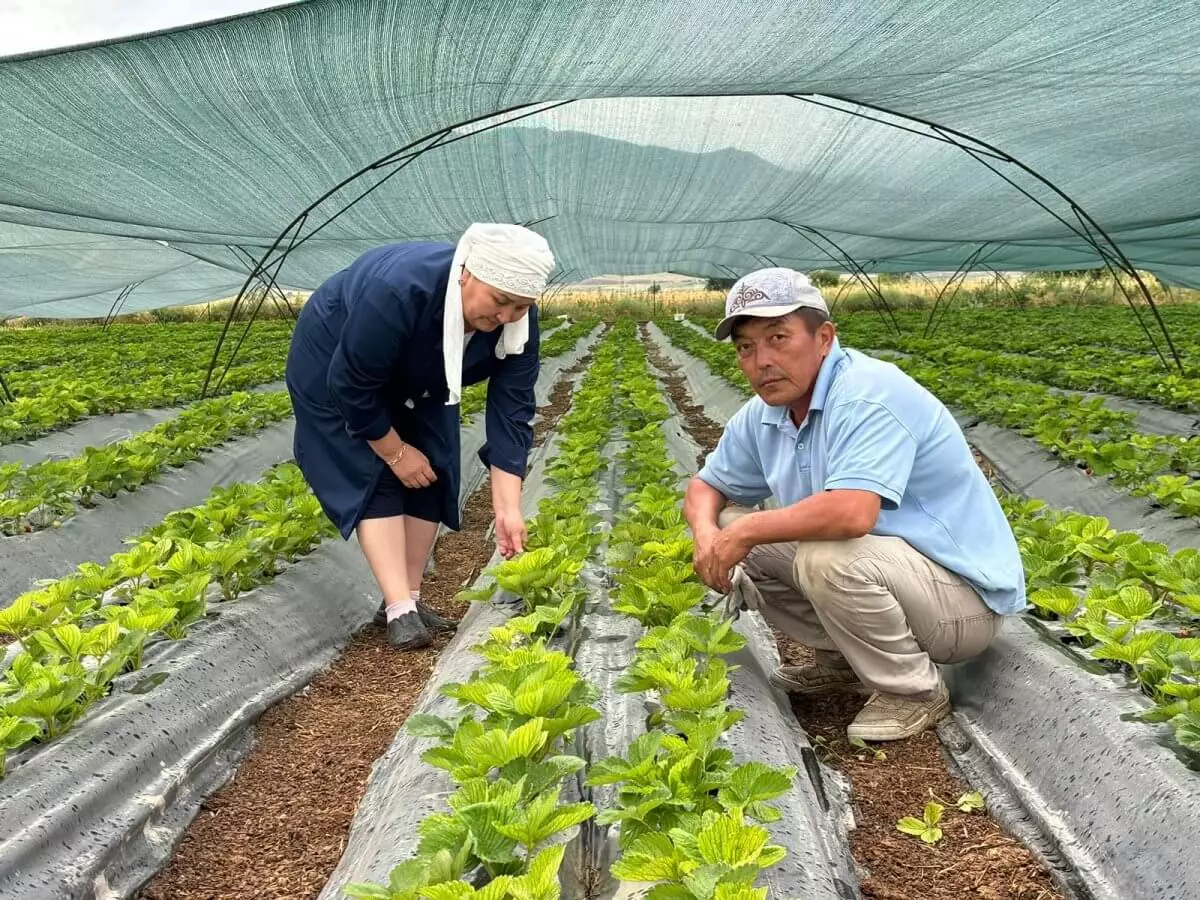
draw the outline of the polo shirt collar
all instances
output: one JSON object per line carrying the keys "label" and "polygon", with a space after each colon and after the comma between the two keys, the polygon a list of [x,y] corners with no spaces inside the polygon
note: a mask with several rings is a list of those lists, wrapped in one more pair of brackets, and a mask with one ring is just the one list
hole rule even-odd
{"label": "polo shirt collar", "polygon": [[[823,362],[818,372],[809,411],[823,410],[835,372],[842,360],[849,356],[841,347],[836,336],[829,353]],[[771,425],[782,429],[790,422],[788,406],[765,406],[760,420],[763,425]]]}

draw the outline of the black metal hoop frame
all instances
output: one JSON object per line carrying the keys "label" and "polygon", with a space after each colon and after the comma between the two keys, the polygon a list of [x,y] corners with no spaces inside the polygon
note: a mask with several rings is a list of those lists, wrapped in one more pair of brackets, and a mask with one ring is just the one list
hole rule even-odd
{"label": "black metal hoop frame", "polygon": [[143,283],[141,280],[127,285],[119,292],[117,297],[106,315],[102,325],[102,331],[106,330],[108,326],[115,318],[119,313],[124,304],[135,289]]}
{"label": "black metal hoop frame", "polygon": [[939,306],[948,289],[953,287],[942,311],[942,316],[936,319],[936,324],[940,325],[944,320],[967,277],[976,264],[981,264],[1000,249],[1000,245],[993,246],[991,250],[985,253],[992,242],[982,242],[978,248],[958,267],[948,281],[938,290],[924,329],[923,338],[929,338],[936,329],[935,320]]}
{"label": "black metal hoop frame", "polygon": [[[873,301],[872,306],[885,320],[898,335],[903,333],[890,305],[875,281],[858,262],[837,243],[822,231],[811,226],[792,223],[777,219],[770,220],[789,228],[804,238],[837,265],[848,270]],[[815,235],[831,247],[832,251],[812,236]]]}
{"label": "black metal hoop frame", "polygon": [[[1166,368],[1171,366],[1118,272],[1130,275],[1153,314],[1176,366],[1182,372],[1183,362],[1143,278],[1109,234],[1068,194],[1040,173],[1002,149],[953,128],[878,106],[834,95],[792,93],[780,95],[918,135],[959,148],[1059,222],[1093,249],[1112,275],[1154,349]],[[418,139],[378,159],[343,179],[303,209],[255,262],[233,302],[212,355],[200,397],[207,396],[231,324],[254,282],[258,281],[264,288],[213,390],[219,389],[267,296],[279,289],[278,276],[288,255],[427,152],[528,117],[576,102],[572,100],[525,104],[474,117],[446,127]],[[864,267],[823,231],[812,226],[770,218],[802,237],[854,277],[898,336],[903,332],[888,301]],[[302,237],[310,216],[327,200],[363,176],[390,169],[375,182]],[[1068,206],[1068,216],[1060,214],[995,165],[1012,165],[1048,189]],[[969,267],[982,251],[982,246],[956,272],[957,284],[946,308],[956,295]],[[929,336],[941,297],[940,292],[924,331]],[[453,132],[484,122],[489,123],[460,135]],[[736,279],[741,276],[731,268],[717,264]],[[548,216],[525,227],[547,221]]]}
{"label": "black metal hoop frame", "polygon": [[[834,95],[786,94],[794,99],[942,142],[959,148],[1048,214],[1091,247],[1113,276],[1156,353],[1166,368],[1171,366],[1138,308],[1133,297],[1117,275],[1119,270],[1133,279],[1142,298],[1151,310],[1177,368],[1183,373],[1183,362],[1149,290],[1140,274],[1112,237],[1081,206],[1060,187],[1028,165],[1002,149],[964,132],[914,116],[893,111],[884,107]],[[1067,205],[1067,215],[1060,214],[993,164],[1001,163],[1015,167],[1049,190]],[[880,114],[904,120],[905,124],[880,118]],[[844,108],[831,100],[858,108]]]}
{"label": "black metal hoop frame", "polygon": [[[333,186],[296,215],[255,263],[234,300],[213,351],[200,397],[206,397],[210,389],[219,390],[267,295],[278,286],[279,273],[289,254],[309,240],[375,190],[426,153],[533,115],[570,104],[573,100],[555,102],[524,104],[455,123],[409,143],[361,168]],[[246,326],[215,385],[212,378],[234,317],[247,298],[248,292],[256,280],[266,289],[248,317]],[[327,200],[363,176],[386,170],[385,174],[314,228],[304,233],[309,217]],[[498,120],[459,135],[454,132],[491,119]]]}

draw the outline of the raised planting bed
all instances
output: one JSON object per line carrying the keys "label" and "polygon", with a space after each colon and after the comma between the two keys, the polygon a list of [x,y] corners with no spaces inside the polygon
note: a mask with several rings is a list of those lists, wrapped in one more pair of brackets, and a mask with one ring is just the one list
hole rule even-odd
{"label": "raised planting bed", "polygon": [[[108,331],[93,327],[40,330],[6,334],[0,357],[20,346],[16,355],[26,361],[59,358],[60,364],[10,369],[0,364],[16,400],[0,406],[0,444],[25,441],[92,416],[157,407],[172,407],[198,399],[206,377],[214,343],[222,326],[176,325],[168,326],[134,326]],[[214,393],[230,393],[281,379],[291,336],[286,323],[258,323],[253,340],[243,348]],[[217,376],[221,375],[229,358],[227,353],[218,362]]]}
{"label": "raised planting bed", "polygon": [[[184,412],[188,406],[158,407],[95,415],[68,426],[29,440],[0,445],[0,463],[19,462],[27,466],[53,459],[61,460],[80,455],[89,447],[103,448],[126,440]],[[244,388],[249,393],[270,393],[286,389],[282,380]]]}
{"label": "raised planting bed", "polygon": [[[250,745],[250,727],[265,708],[299,689],[327,665],[350,636],[370,619],[379,601],[375,583],[357,548],[337,540],[312,547],[332,532],[292,466],[283,481],[296,497],[261,498],[265,516],[217,513],[243,494],[239,487],[211,498],[207,517],[184,511],[171,518],[172,538],[154,528],[132,552],[148,558],[75,573],[68,607],[37,605],[35,611],[51,617],[18,634],[46,665],[51,648],[62,654],[75,633],[93,643],[78,647],[82,678],[102,695],[110,678],[113,691],[80,716],[69,702],[46,720],[42,743],[10,755],[8,777],[0,781],[0,819],[28,824],[18,833],[0,836],[0,895],[16,897],[127,895],[164,863],[203,798],[230,775]],[[464,475],[481,468],[476,453],[483,440],[463,434]],[[8,648],[8,679],[18,685],[27,668],[16,644]],[[220,581],[219,594],[244,594],[237,603],[206,606],[216,589],[203,586]],[[179,527],[191,529],[190,540],[206,548],[189,562]],[[157,584],[169,570],[179,591],[165,591]],[[214,544],[210,539],[216,522],[232,531]],[[95,600],[80,604],[85,589],[100,591]],[[227,551],[230,569],[212,569]],[[557,377],[559,366],[542,369],[547,380]],[[14,608],[9,617],[19,620],[26,610]],[[77,676],[64,667],[59,674],[69,679]],[[102,623],[115,623],[111,637]],[[249,533],[235,525],[250,521]],[[118,656],[132,649],[139,658]]]}
{"label": "raised planting bed", "polygon": [[127,538],[158,522],[172,512],[201,503],[216,488],[226,487],[258,478],[268,468],[291,458],[293,423],[290,419],[266,428],[254,436],[231,441],[206,453],[201,459],[164,472],[157,480],[133,493],[125,493],[114,498],[95,497],[93,507],[78,510],[58,527],[0,538],[0,608],[8,605],[20,594],[35,587],[37,581],[56,578],[89,560],[105,560],[124,549]]}
{"label": "raised planting bed", "polygon": [[[239,766],[236,777],[211,796],[186,832],[170,862],[137,896],[142,900],[200,900],[217,896],[316,896],[337,863],[374,763],[387,749],[396,730],[408,716],[450,637],[439,635],[428,649],[397,654],[388,647],[384,628],[367,627],[353,637],[343,652],[305,688],[270,709],[254,726],[254,748]],[[443,615],[460,618],[469,605],[454,598],[487,565],[493,553],[491,489],[484,483],[465,503],[461,530],[439,536],[423,584],[423,599]],[[535,447],[549,440],[571,397],[575,371],[586,359],[561,376],[549,403],[539,407],[535,423]]]}
{"label": "raised planting bed", "polygon": [[[1062,890],[1097,897],[1188,897],[1200,882],[1200,862],[1182,846],[1196,824],[1195,777],[1180,746],[1163,746],[1171,729],[1129,720],[1148,711],[1149,703],[1123,678],[1071,651],[1031,617],[1014,618],[990,651],[967,664],[943,667],[955,704],[954,716],[939,729],[944,744],[971,779],[986,792],[992,813],[1032,845],[1054,872]],[[1037,450],[1046,468],[1033,477],[1015,479],[1032,495],[1061,476],[1079,480],[1088,477]],[[680,361],[690,381],[717,380],[702,362],[677,348],[663,351]],[[1097,554],[1115,537],[1106,525],[1092,533]],[[989,428],[988,435],[1004,447],[1027,440]],[[1101,619],[1109,629],[1127,626],[1111,607]],[[678,330],[673,337],[686,347],[691,336]],[[1084,552],[1069,563],[1082,574]],[[1047,578],[1037,565],[1027,573],[1031,578]],[[1015,498],[1007,503],[1011,518],[1020,505]],[[1137,632],[1136,626],[1118,635],[1117,643]],[[700,352],[716,356],[711,340]],[[969,439],[978,438],[978,427],[966,429]],[[1000,475],[1013,479],[1014,471],[1001,468]],[[1022,535],[1020,517],[1014,517],[1014,528]],[[711,383],[700,390],[717,393]],[[1031,596],[1042,586],[1034,580]]]}
{"label": "raised planting bed", "polygon": [[[451,898],[482,892],[497,898],[560,888],[567,897],[623,896],[648,891],[684,898],[710,898],[715,892],[772,890],[791,897],[836,898],[855,896],[846,853],[830,855],[839,827],[822,808],[809,774],[799,766],[763,764],[761,741],[775,739],[771,708],[742,708],[770,694],[762,679],[761,641],[748,640],[719,618],[695,607],[706,593],[690,569],[690,547],[679,511],[679,469],[668,451],[669,413],[627,322],[601,347],[567,418],[549,475],[554,492],[542,500],[535,523],[537,550],[493,570],[501,591],[485,582],[476,596],[483,605],[471,618],[477,642],[488,624],[504,619],[516,594],[522,615],[488,631],[473,672],[435,673],[407,729],[374,774],[341,863],[321,896],[393,896],[383,884]],[[568,696],[569,714],[554,706],[537,676],[548,652],[592,690]],[[576,723],[563,737],[519,750],[518,737],[556,721]],[[539,789],[511,787],[513,779],[537,771]],[[736,654],[748,664],[731,674],[725,655]],[[480,726],[499,730],[479,751]],[[557,786],[540,789],[551,769]]]}
{"label": "raised planting bed", "polygon": [[77,509],[91,507],[98,498],[115,498],[124,492],[133,492],[167,471],[202,458],[205,453],[232,440],[256,434],[268,426],[291,417],[291,401],[285,390],[267,393],[244,392],[200,401],[144,432],[103,447],[88,447],[77,455],[63,459],[49,459],[29,465],[14,463],[0,466],[0,533],[8,536],[26,533],[59,524]]}

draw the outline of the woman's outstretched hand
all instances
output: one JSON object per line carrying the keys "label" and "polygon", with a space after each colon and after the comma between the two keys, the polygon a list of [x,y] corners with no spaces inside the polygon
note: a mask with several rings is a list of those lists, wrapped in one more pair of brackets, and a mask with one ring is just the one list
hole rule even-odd
{"label": "woman's outstretched hand", "polygon": [[405,487],[415,489],[427,487],[433,484],[437,479],[427,457],[415,447],[410,444],[405,446],[404,451],[399,461],[391,467],[392,471]]}
{"label": "woman's outstretched hand", "polygon": [[527,538],[527,532],[521,509],[522,478],[491,465],[490,470],[497,548],[505,559],[510,559],[524,551]]}
{"label": "woman's outstretched hand", "polygon": [[524,550],[527,534],[526,526],[519,507],[497,510],[495,514],[495,530],[498,550],[505,559],[510,559]]}

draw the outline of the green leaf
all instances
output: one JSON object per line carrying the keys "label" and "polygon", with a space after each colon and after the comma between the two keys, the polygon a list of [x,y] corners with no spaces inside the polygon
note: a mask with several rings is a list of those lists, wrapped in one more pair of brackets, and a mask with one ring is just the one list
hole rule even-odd
{"label": "green leaf", "polygon": [[956,802],[957,809],[965,813],[969,813],[984,810],[986,805],[982,793],[978,791],[970,791],[961,795]]}
{"label": "green leaf", "polygon": [[512,876],[505,874],[494,878],[486,885],[475,893],[475,900],[503,900],[511,894],[516,879]]}
{"label": "green leaf", "polygon": [[387,888],[381,885],[362,883],[353,883],[345,886],[343,890],[346,896],[360,900],[392,900],[392,892]]}
{"label": "green leaf", "polygon": [[610,871],[613,876],[621,881],[638,882],[653,882],[677,879],[679,876],[675,849],[668,835],[652,832],[639,837],[628,846],[621,858],[613,864]]}
{"label": "green leaf", "polygon": [[897,829],[903,833],[919,837],[926,831],[925,823],[920,819],[910,816],[905,816],[897,822]]}
{"label": "green leaf", "polygon": [[1173,719],[1172,724],[1175,728],[1175,736],[1177,741],[1186,748],[1196,752],[1200,752],[1200,713],[1190,712]]}
{"label": "green leaf", "polygon": [[405,724],[406,731],[416,736],[451,740],[455,733],[455,728],[447,721],[439,717],[428,714],[414,714],[409,717]]}
{"label": "green leaf", "polygon": [[467,826],[474,841],[474,852],[482,860],[489,863],[507,863],[516,859],[515,852],[518,841],[501,833],[498,827],[512,822],[516,815],[516,809],[492,802],[468,805],[458,811],[458,816]]}
{"label": "green leaf", "polygon": [[515,711],[523,715],[542,717],[550,716],[558,710],[572,693],[575,687],[575,682],[564,675],[548,682],[544,681],[536,684],[522,686],[516,693],[513,703]]}
{"label": "green leaf", "polygon": [[667,883],[654,886],[646,895],[646,900],[697,900],[694,894],[682,885]]}
{"label": "green leaf", "polygon": [[778,768],[756,761],[743,764],[732,771],[728,783],[718,792],[718,798],[722,805],[728,808],[735,807],[744,807],[752,803],[770,800],[780,796],[790,790],[798,770],[792,767]]}
{"label": "green leaf", "polygon": [[526,797],[537,795],[560,783],[564,779],[586,768],[586,761],[578,757],[566,755],[556,755],[537,762],[523,757],[512,761],[501,768],[501,776],[510,781],[524,781]]}
{"label": "green leaf", "polygon": [[[697,900],[707,900],[714,896],[716,888],[722,877],[730,871],[730,866],[723,864],[706,864],[698,867],[689,872],[682,877],[683,884]],[[748,867],[753,873],[757,874],[757,867]]]}
{"label": "green leaf", "polygon": [[740,823],[727,815],[717,818],[700,831],[697,840],[698,849],[702,860],[708,863],[724,863],[733,867],[755,863],[767,842],[769,835],[765,828]]}
{"label": "green leaf", "polygon": [[412,893],[425,884],[428,865],[426,860],[417,858],[405,861],[393,868],[389,875],[389,887],[393,893],[403,895]]}
{"label": "green leaf", "polygon": [[922,820],[914,817],[903,817],[897,824],[897,829],[904,833],[918,837],[927,844],[934,844],[943,838],[943,831],[939,826],[944,807],[937,803],[931,801],[925,805]]}
{"label": "green leaf", "polygon": [[1080,597],[1069,587],[1060,585],[1053,587],[1034,590],[1029,597],[1030,601],[1038,608],[1052,613],[1060,618],[1068,618],[1074,615],[1080,605]]}
{"label": "green leaf", "polygon": [[565,846],[560,844],[545,849],[536,855],[528,864],[527,873],[516,880],[510,891],[517,900],[558,900],[561,890],[558,875],[565,852]]}
{"label": "green leaf", "polygon": [[425,818],[417,828],[421,839],[418,846],[418,854],[427,857],[432,856],[443,850],[456,854],[463,846],[469,842],[470,832],[466,823],[455,816],[443,813],[433,813]]}
{"label": "green leaf", "polygon": [[740,884],[729,884],[723,883],[717,885],[714,894],[714,900],[765,900],[768,892],[768,887],[754,888]]}
{"label": "green leaf", "polygon": [[476,894],[473,888],[466,882],[455,880],[428,885],[421,889],[420,895],[428,900],[463,900]]}
{"label": "green leaf", "polygon": [[0,758],[4,752],[17,749],[38,737],[42,730],[37,725],[14,716],[0,716]]}
{"label": "green leaf", "polygon": [[425,857],[428,861],[428,867],[426,879],[428,884],[437,884],[458,879],[463,875],[468,860],[471,854],[470,841],[464,841],[456,853],[452,853],[448,850],[444,849],[438,851],[430,857]]}

